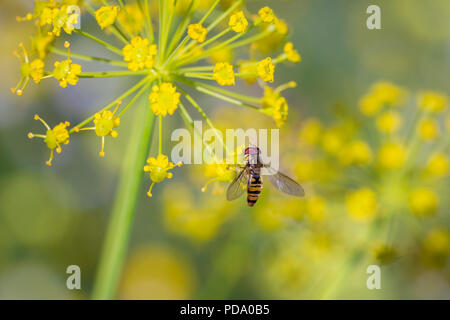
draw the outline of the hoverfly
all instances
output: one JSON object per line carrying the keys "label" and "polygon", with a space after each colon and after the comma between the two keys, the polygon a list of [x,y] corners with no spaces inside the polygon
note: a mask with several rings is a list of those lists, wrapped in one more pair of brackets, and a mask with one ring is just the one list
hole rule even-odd
{"label": "hoverfly", "polygon": [[230,184],[227,189],[226,195],[228,202],[239,198],[247,189],[247,204],[252,207],[258,199],[262,188],[262,184],[261,169],[264,168],[270,171],[271,175],[268,175],[270,182],[279,190],[287,194],[300,197],[304,197],[304,189],[296,182],[282,173],[278,172],[261,162],[259,154],[262,153],[258,147],[246,147],[244,154],[247,162],[240,172]]}

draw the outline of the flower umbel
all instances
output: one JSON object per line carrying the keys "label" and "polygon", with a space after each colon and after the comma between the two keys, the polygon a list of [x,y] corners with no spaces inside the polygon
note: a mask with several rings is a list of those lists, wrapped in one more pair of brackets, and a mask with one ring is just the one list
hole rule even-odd
{"label": "flower umbel", "polygon": [[166,116],[167,114],[172,115],[177,108],[180,101],[180,93],[177,92],[175,87],[170,83],[162,83],[161,85],[157,85],[153,86],[152,91],[149,97],[151,104],[151,108],[155,115],[159,115]]}
{"label": "flower umbel", "polygon": [[[272,117],[278,126],[282,126],[288,119],[288,101],[280,94],[284,90],[295,86],[291,83],[272,88],[263,85],[263,81],[273,83],[275,78],[275,71],[279,64],[288,61],[298,62],[300,58],[292,43],[287,41],[287,24],[277,17],[271,8],[263,7],[247,21],[248,11],[243,0],[182,2],[160,1],[160,7],[146,1],[126,4],[121,1],[116,4],[104,2],[98,5],[73,0],[51,1],[36,1],[35,10],[17,21],[35,21],[38,27],[37,34],[33,40],[30,53],[26,52],[22,44],[23,54],[19,56],[21,60],[21,81],[12,91],[20,96],[30,79],[37,83],[47,78],[55,78],[61,87],[78,84],[81,78],[140,77],[138,82],[106,106],[100,108],[89,117],[68,131],[70,134],[93,130],[102,140],[100,156],[105,156],[104,146],[107,135],[115,138],[118,134],[116,130],[125,114],[144,93],[151,88],[149,95],[150,109],[158,117],[162,127],[162,117],[179,112],[188,124],[191,110],[182,105],[184,99],[199,112],[207,123],[212,127],[212,122],[198,103],[190,90],[211,96],[226,102],[253,109]],[[118,57],[101,57],[73,52],[68,41],[64,42],[67,53],[57,47],[63,30],[70,36],[74,34],[103,47]],[[255,84],[259,78],[264,95],[258,97],[235,93],[219,86],[239,86],[242,79],[249,84]],[[270,45],[274,58],[268,57],[262,60],[234,61],[238,57],[258,47],[257,43]],[[96,20],[97,33],[91,33],[86,29],[74,29],[80,18],[71,5],[77,5]],[[95,62],[116,67],[110,71],[86,72],[75,60]],[[44,61],[49,52],[67,58],[56,60],[53,70],[46,70]],[[126,104],[120,105],[116,102],[124,100]],[[160,141],[163,130],[159,129]],[[102,32],[109,37],[101,37]]]}
{"label": "flower umbel", "polygon": [[44,75],[44,62],[38,58],[30,62],[28,54],[22,42],[19,45],[23,52],[23,57],[16,51],[13,52],[19,59],[22,64],[20,68],[21,78],[19,82],[16,87],[11,89],[11,91],[19,96],[23,94],[23,92],[29,81],[31,77],[35,83],[39,84]]}
{"label": "flower umbel", "polygon": [[120,7],[118,6],[104,6],[95,11],[95,17],[97,22],[102,29],[104,29],[107,27],[111,26],[115,21],[117,17]]}
{"label": "flower umbel", "polygon": [[79,79],[78,76],[81,73],[82,69],[81,65],[73,64],[70,58],[70,44],[66,41],[65,46],[68,50],[68,59],[63,61],[59,61],[55,62],[54,66],[54,70],[52,74],[55,79],[59,81],[61,87],[65,88],[68,84],[72,85],[76,85]]}
{"label": "flower umbel", "polygon": [[33,118],[40,121],[45,126],[47,130],[45,135],[29,133],[28,136],[31,139],[35,137],[43,138],[47,146],[50,150],[50,159],[45,163],[49,166],[51,166],[55,148],[57,153],[61,153],[62,149],[61,150],[61,145],[69,143],[69,132],[66,128],[71,124],[68,122],[62,122],[54,127],[53,129],[49,127],[47,123],[37,115]]}
{"label": "flower umbel", "polygon": [[208,32],[206,28],[205,28],[200,24],[190,24],[188,28],[188,34],[190,38],[197,41],[201,43],[205,41],[206,37]]}
{"label": "flower umbel", "polygon": [[215,67],[214,68],[214,73],[213,77],[216,82],[222,86],[228,86],[235,85],[235,76],[234,72],[233,67],[232,65],[226,62],[220,62],[222,63],[217,63]]}
{"label": "flower umbel", "polygon": [[275,66],[272,62],[272,59],[269,57],[257,63],[257,70],[259,77],[263,80],[267,82],[273,82],[274,80],[274,76]]}
{"label": "flower umbel", "polygon": [[128,62],[128,67],[131,71],[135,71],[143,69],[149,69],[153,68],[155,55],[157,54],[157,46],[153,44],[151,46],[148,39],[143,39],[139,36],[135,36],[131,41],[131,43],[126,45],[122,50],[124,58],[124,61]]}
{"label": "flower umbel", "polygon": [[147,161],[148,165],[144,166],[144,171],[149,173],[150,178],[152,183],[147,194],[149,197],[153,197],[151,192],[153,187],[155,183],[161,182],[167,178],[171,179],[173,175],[171,172],[167,172],[177,166],[179,167],[183,164],[180,163],[176,164],[171,163],[166,155],[160,154],[155,158],[150,156]]}
{"label": "flower umbel", "polygon": [[229,20],[229,25],[232,29],[234,31],[238,33],[242,33],[245,32],[248,26],[248,22],[243,12],[242,11],[238,11],[231,16]]}
{"label": "flower umbel", "polygon": [[301,57],[299,53],[294,48],[294,46],[292,42],[288,42],[284,47],[284,51],[286,55],[288,60],[295,63],[300,63],[301,61]]}

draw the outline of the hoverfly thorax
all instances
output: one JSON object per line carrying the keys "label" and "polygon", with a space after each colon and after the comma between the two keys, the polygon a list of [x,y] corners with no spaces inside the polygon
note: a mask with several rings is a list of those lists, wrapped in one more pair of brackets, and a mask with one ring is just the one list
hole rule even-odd
{"label": "hoverfly thorax", "polygon": [[250,146],[252,147],[247,147],[244,152],[246,162],[250,164],[251,165],[255,165],[259,163],[260,163],[260,155],[261,151],[258,147]]}

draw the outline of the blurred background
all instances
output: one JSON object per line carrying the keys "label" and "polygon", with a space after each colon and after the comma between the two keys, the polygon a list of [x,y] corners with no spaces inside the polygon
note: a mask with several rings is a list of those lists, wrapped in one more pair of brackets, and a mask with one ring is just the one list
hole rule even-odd
{"label": "blurred background", "polygon": [[[144,180],[123,275],[117,297],[123,299],[269,299],[351,298],[372,299],[450,298],[450,234],[448,168],[449,132],[448,100],[443,99],[450,91],[450,2],[446,0],[417,0],[375,1],[381,8],[382,30],[368,30],[366,9],[373,1],[280,0],[248,2],[248,9],[253,12],[268,4],[288,25],[292,40],[302,56],[301,65],[282,65],[277,68],[276,84],[296,80],[298,87],[285,92],[289,105],[289,119],[280,132],[282,170],[302,183],[307,193],[306,199],[293,199],[278,193],[267,183],[255,208],[248,208],[243,198],[234,202],[226,202],[223,192],[227,184],[212,183],[204,194],[200,189],[208,180],[208,168],[187,165],[174,170],[174,179],[155,185],[153,198],[147,198],[148,176]],[[11,94],[20,77],[18,60],[12,53],[20,41],[26,41],[33,30],[31,23],[17,23],[15,18],[32,11],[33,0],[12,1],[0,0],[0,23],[0,96],[0,299],[86,299],[91,292],[129,131],[132,127],[132,113],[122,119],[119,138],[107,140],[105,159],[97,156],[101,140],[82,135],[73,138],[51,167],[47,167],[48,150],[42,143],[26,138],[29,131],[38,132],[44,128],[32,118],[37,113],[52,125],[66,120],[76,124],[107,103],[132,82],[125,79],[81,79],[77,86],[61,89],[52,78],[38,85],[30,84],[21,97]],[[236,107],[204,96],[199,100],[219,128],[276,128],[271,118],[239,108],[240,117],[236,120]],[[405,129],[394,134],[377,129],[377,119],[363,114],[364,98],[379,92],[397,93],[386,105],[402,105],[398,114]],[[74,264],[81,267],[83,289],[70,291],[66,287],[66,267]],[[381,290],[368,290],[366,268],[372,264],[380,265],[382,271]],[[76,51],[105,56],[105,51],[73,35],[71,42]],[[164,151],[169,154],[172,145],[169,139],[171,130],[184,125],[176,113],[166,124]],[[419,113],[426,91],[434,92],[429,99],[444,108],[426,115]],[[414,127],[425,119],[434,121],[416,135]],[[261,89],[250,87],[241,89],[258,95]],[[393,144],[407,150],[405,159],[397,160],[403,155]],[[95,26],[95,22],[83,17],[82,23]],[[57,43],[62,47],[65,35]]]}

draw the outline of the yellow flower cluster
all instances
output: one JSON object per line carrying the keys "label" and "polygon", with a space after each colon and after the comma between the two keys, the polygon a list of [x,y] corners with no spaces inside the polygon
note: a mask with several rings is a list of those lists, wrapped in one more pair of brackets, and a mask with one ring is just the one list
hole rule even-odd
{"label": "yellow flower cluster", "polygon": [[128,62],[128,66],[129,70],[134,71],[145,69],[151,69],[154,64],[154,59],[157,53],[157,46],[153,44],[151,46],[148,39],[143,39],[137,36],[131,39],[131,43],[126,45],[122,50],[124,58],[124,61]]}
{"label": "yellow flower cluster", "polygon": [[248,26],[248,22],[243,12],[242,11],[238,11],[231,16],[229,20],[229,27],[234,31],[238,33],[242,33],[245,32]]}
{"label": "yellow flower cluster", "polygon": [[43,27],[48,25],[52,27],[50,32],[56,36],[60,36],[62,28],[69,36],[75,28],[75,26],[79,21],[80,17],[78,11],[73,9],[78,7],[74,7],[77,1],[69,0],[57,1],[53,0],[45,1],[39,0],[41,1],[36,1],[35,8],[33,13],[29,13],[24,17],[17,17],[17,21],[24,21],[35,20],[37,25]]}
{"label": "yellow flower cluster", "polygon": [[269,115],[273,117],[278,127],[283,126],[287,119],[288,113],[288,105],[287,101],[281,94],[282,91],[287,88],[296,88],[296,82],[290,82],[275,89],[268,86],[264,87],[264,96],[262,100],[262,112]]}
{"label": "yellow flower cluster", "polygon": [[31,139],[37,137],[44,139],[45,144],[49,148],[51,153],[50,158],[46,163],[49,166],[51,166],[55,148],[57,153],[61,153],[62,150],[61,147],[64,144],[69,144],[69,133],[66,127],[70,126],[70,123],[66,121],[57,125],[52,129],[46,122],[37,115],[33,118],[40,121],[44,125],[47,130],[45,135],[29,133],[28,136]]}
{"label": "yellow flower cluster", "polygon": [[53,77],[60,82],[60,86],[64,88],[67,87],[67,84],[76,85],[79,79],[78,76],[82,70],[81,65],[73,64],[70,58],[70,44],[66,41],[65,46],[69,51],[67,60],[55,62],[54,66]]}
{"label": "yellow flower cluster", "polygon": [[159,115],[166,116],[167,114],[172,115],[177,108],[180,101],[180,93],[177,92],[175,87],[170,83],[162,83],[160,86],[156,85],[152,87],[152,92],[149,97],[151,104],[151,109],[155,115]]}
{"label": "yellow flower cluster", "polygon": [[[279,19],[271,8],[264,6],[252,15],[242,0],[230,0],[212,1],[208,0],[186,1],[139,2],[110,4],[96,1],[92,3],[76,0],[40,0],[35,2],[34,11],[16,19],[20,21],[34,21],[38,30],[32,39],[29,55],[24,45],[20,45],[23,53],[16,53],[20,60],[20,81],[11,91],[21,96],[30,79],[39,84],[43,79],[55,78],[61,87],[77,84],[83,78],[100,79],[112,77],[141,77],[138,82],[99,110],[72,128],[52,128],[44,138],[50,141],[53,133],[64,129],[67,134],[86,132],[93,133],[102,140],[100,156],[105,156],[104,146],[106,137],[117,137],[122,115],[129,110],[146,90],[152,88],[148,97],[150,112],[159,117],[159,156],[149,158],[149,164],[145,168],[154,183],[164,177],[169,178],[172,164],[162,157],[162,127],[163,117],[179,112],[186,124],[191,124],[192,118],[183,104],[187,100],[212,127],[212,121],[196,101],[197,97],[190,94],[191,90],[268,115],[274,119],[277,126],[282,126],[288,119],[288,101],[282,94],[283,90],[296,87],[292,82],[273,88],[264,84],[275,82],[275,71],[282,62],[300,62],[301,58],[294,46],[287,38],[288,30],[286,23]],[[78,37],[104,48],[118,57],[101,57],[84,53],[71,52],[69,41],[64,42],[67,53],[67,59],[56,59],[53,70],[46,70],[45,59],[48,53],[66,56],[54,43],[61,35],[63,29],[69,36],[75,31]],[[250,84],[258,83],[261,87],[258,96],[236,93],[220,86],[239,86],[241,79]],[[269,45],[271,49],[259,60],[233,61],[244,52],[253,57],[253,52],[260,44]],[[98,62],[115,69],[87,73],[75,60]],[[80,20],[80,14],[90,14],[96,21],[95,30],[92,34],[87,28],[75,30],[77,24]],[[219,181],[229,181],[232,175],[226,166],[216,165],[215,176]],[[126,100],[124,107],[117,113],[121,100]],[[154,172],[164,172],[159,176]],[[60,146],[63,141],[56,140]]]}
{"label": "yellow flower cluster", "polygon": [[[352,120],[342,121],[326,126],[316,118],[307,119],[300,129],[299,135],[301,142],[312,154],[299,161],[297,172],[300,178],[317,183],[324,180],[323,175],[327,175],[330,181],[338,179],[345,181],[350,177],[358,177],[358,190],[345,192],[346,206],[351,218],[358,221],[372,221],[378,211],[407,209],[416,216],[427,216],[439,212],[440,196],[432,187],[416,187],[432,183],[440,183],[441,179],[448,176],[449,169],[448,154],[439,149],[441,119],[434,117],[429,113],[424,115],[423,99],[419,99],[419,106],[409,105],[404,111],[409,117],[392,108],[379,113],[385,106],[403,107],[404,97],[406,90],[392,83],[381,82],[372,86],[369,93],[364,96],[361,112],[366,115],[380,115],[370,119],[375,125],[365,123],[361,126]],[[428,97],[427,105],[442,105],[443,100],[439,98],[435,100]],[[416,132],[401,130],[403,121],[406,128],[416,128]],[[377,106],[366,104],[367,100],[376,100]],[[434,93],[433,97],[444,97],[443,94]],[[434,143],[426,146],[423,142]],[[336,170],[326,169],[332,167]]]}
{"label": "yellow flower cluster", "polygon": [[119,6],[104,6],[95,11],[95,17],[97,22],[102,29],[104,29],[112,25],[115,21],[119,12],[120,8]]}
{"label": "yellow flower cluster", "polygon": [[401,106],[405,101],[407,94],[406,90],[389,82],[378,82],[372,86],[369,92],[365,96],[360,99],[359,104],[360,109],[363,114],[367,116],[372,116],[376,114],[381,111],[384,106]]}
{"label": "yellow flower cluster", "polygon": [[190,24],[188,28],[188,34],[190,38],[197,41],[201,43],[205,41],[206,37],[208,32],[206,28],[205,28],[200,24]]}
{"label": "yellow flower cluster", "polygon": [[181,163],[175,164],[169,161],[167,155],[160,154],[155,158],[150,156],[147,160],[148,164],[144,167],[144,171],[149,173],[150,178],[152,183],[147,194],[149,197],[153,197],[151,192],[153,187],[155,183],[163,182],[166,178],[171,179],[173,176],[172,172],[167,172],[177,166],[179,167],[182,165]]}

